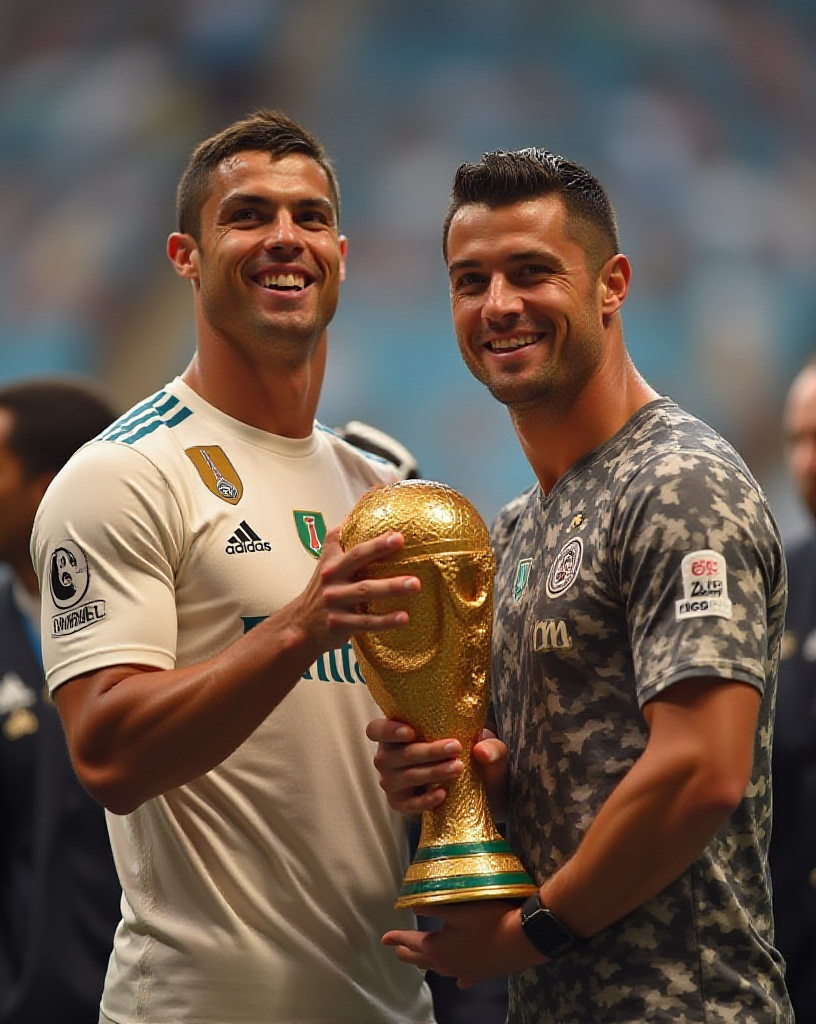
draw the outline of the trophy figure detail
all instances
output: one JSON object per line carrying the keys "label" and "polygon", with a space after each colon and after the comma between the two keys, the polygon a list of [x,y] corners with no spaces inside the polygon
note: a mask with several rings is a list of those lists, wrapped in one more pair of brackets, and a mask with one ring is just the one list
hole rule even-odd
{"label": "trophy figure detail", "polygon": [[367,576],[415,575],[421,582],[421,594],[372,602],[371,610],[380,613],[403,607],[409,611],[409,625],[399,630],[361,633],[351,639],[370,692],[386,716],[409,723],[425,741],[455,737],[462,745],[463,774],[446,786],[448,795],[440,807],[423,814],[419,847],[402,884],[396,907],[497,898],[524,898],[538,889],[495,827],[478,770],[470,753],[484,726],[489,703],[489,669],[495,563],[484,521],[471,503],[454,489],[431,481],[409,479],[365,493],[344,522],[341,542],[345,550],[392,529],[404,535],[404,547],[392,556],[367,568]]}

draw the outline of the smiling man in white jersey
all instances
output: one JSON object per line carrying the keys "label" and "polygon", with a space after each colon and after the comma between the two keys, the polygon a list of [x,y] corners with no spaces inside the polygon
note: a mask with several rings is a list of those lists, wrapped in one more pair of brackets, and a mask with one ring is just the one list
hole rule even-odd
{"label": "smiling man in white jersey", "polygon": [[43,643],[48,682],[64,725],[76,771],[87,789],[106,806],[114,853],[123,888],[123,912],[104,989],[100,1019],[118,1024],[330,1024],[426,1024],[433,1019],[429,991],[414,968],[394,961],[378,943],[383,929],[412,923],[392,909],[407,850],[403,823],[382,798],[363,728],[375,709],[354,658],[349,637],[363,628],[401,628],[406,614],[364,615],[357,608],[374,588],[382,596],[418,590],[414,577],[373,584],[356,582],[360,568],[400,546],[400,534],[386,535],[347,555],[339,548],[337,527],[363,491],[395,476],[391,463],[361,451],[314,421],[326,356],[326,328],[333,317],[345,268],[346,240],[339,232],[339,198],[336,177],[317,139],[282,114],[260,110],[197,147],[178,189],[178,229],[169,236],[168,253],[177,273],[191,285],[196,319],[197,349],[188,369],[82,450],[54,482],[38,514],[31,546],[43,593]]}

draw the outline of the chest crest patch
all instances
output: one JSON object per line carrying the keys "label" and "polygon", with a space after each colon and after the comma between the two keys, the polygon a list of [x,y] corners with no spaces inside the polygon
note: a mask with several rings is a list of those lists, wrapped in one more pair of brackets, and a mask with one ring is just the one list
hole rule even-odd
{"label": "chest crest patch", "polygon": [[524,558],[519,561],[514,584],[514,598],[517,603],[520,600],[528,585],[532,563],[532,558]]}
{"label": "chest crest patch", "polygon": [[571,587],[577,578],[580,569],[583,552],[583,542],[578,536],[569,541],[561,548],[554,561],[546,581],[546,593],[551,598],[557,598]]}
{"label": "chest crest patch", "polygon": [[326,533],[326,526],[322,512],[293,510],[293,514],[299,539],[305,550],[314,557],[318,558],[321,552]]}
{"label": "chest crest patch", "polygon": [[213,494],[232,505],[236,505],[241,499],[243,492],[242,481],[223,450],[218,446],[195,446],[184,450],[195,466],[203,482]]}

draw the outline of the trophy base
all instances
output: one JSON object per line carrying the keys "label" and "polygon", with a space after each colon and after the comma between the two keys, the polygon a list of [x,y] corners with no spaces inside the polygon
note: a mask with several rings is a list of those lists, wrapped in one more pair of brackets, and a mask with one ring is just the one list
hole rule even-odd
{"label": "trophy base", "polygon": [[406,875],[395,908],[403,909],[427,904],[461,902],[488,899],[524,899],[538,889],[504,839],[458,843],[419,848]]}

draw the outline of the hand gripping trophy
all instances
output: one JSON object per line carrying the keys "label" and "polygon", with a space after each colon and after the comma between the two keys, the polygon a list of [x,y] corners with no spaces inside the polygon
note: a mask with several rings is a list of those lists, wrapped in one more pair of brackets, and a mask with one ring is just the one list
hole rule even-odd
{"label": "hand gripping trophy", "polygon": [[484,788],[470,753],[484,726],[489,702],[488,676],[495,564],[487,529],[475,507],[454,489],[429,481],[409,479],[368,492],[360,499],[344,523],[341,542],[345,550],[392,529],[404,534],[404,547],[392,557],[368,567],[371,578],[408,573],[421,579],[421,594],[412,597],[371,602],[377,612],[407,606],[410,621],[403,630],[358,634],[352,641],[370,692],[388,718],[406,721],[427,741],[452,737],[462,742],[464,772],[448,786],[448,794],[442,806],[423,814],[419,846],[403,882],[396,907],[492,898],[525,898],[537,888],[493,824]]}

